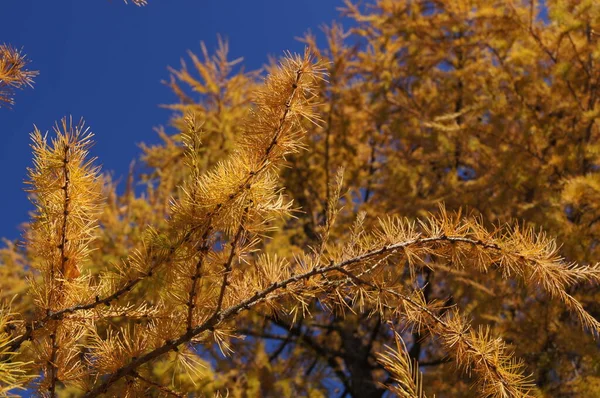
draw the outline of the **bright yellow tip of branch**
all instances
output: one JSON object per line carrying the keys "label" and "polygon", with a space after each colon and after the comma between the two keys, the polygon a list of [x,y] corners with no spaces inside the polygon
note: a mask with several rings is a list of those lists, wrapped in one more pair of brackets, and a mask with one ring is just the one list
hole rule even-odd
{"label": "bright yellow tip of branch", "polygon": [[13,96],[13,90],[22,88],[26,86],[32,87],[33,83],[33,78],[38,75],[38,71],[31,71],[25,68],[29,62],[21,51],[5,44],[0,44],[0,106],[5,105],[10,105],[14,104]]}

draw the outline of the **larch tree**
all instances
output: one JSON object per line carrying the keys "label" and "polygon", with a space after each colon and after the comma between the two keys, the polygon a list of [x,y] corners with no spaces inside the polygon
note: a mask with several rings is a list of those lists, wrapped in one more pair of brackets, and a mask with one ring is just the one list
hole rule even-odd
{"label": "larch tree", "polygon": [[115,183],[88,156],[92,135],[83,123],[66,118],[56,125],[52,139],[36,129],[32,134],[33,162],[27,184],[35,210],[21,244],[9,242],[0,253],[0,394],[17,394],[16,388],[34,388],[43,396],[282,396],[423,397],[427,396],[546,397],[600,395],[599,246],[600,235],[598,117],[600,5],[592,1],[434,1],[380,0],[362,7],[347,0],[343,13],[355,22],[348,31],[338,22],[324,28],[325,44],[309,33],[303,39],[308,50],[302,55],[288,54],[259,71],[247,72],[228,56],[227,42],[221,39],[214,55],[202,44],[201,57],[191,53],[166,83],[180,101],[165,106],[173,111],[170,129],[159,129],[162,145],[142,146],[141,167],[132,166],[123,194],[118,196]]}

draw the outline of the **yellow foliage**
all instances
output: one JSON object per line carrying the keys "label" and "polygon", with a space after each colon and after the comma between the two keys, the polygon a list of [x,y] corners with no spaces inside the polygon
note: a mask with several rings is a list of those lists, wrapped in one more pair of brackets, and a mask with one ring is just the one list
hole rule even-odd
{"label": "yellow foliage", "polygon": [[[600,236],[597,55],[600,8],[594,1],[490,2],[479,0],[443,2],[380,0],[365,8],[346,0],[343,13],[356,23],[349,31],[336,23],[324,28],[325,48],[310,32],[302,39],[308,47],[303,55],[288,54],[264,67],[266,75],[237,68],[241,60],[228,60],[228,44],[220,39],[215,56],[202,44],[200,57],[189,51],[190,65],[172,69],[168,86],[176,95],[170,129],[158,129],[162,144],[141,147],[149,173],[138,178],[148,186],[141,196],[133,188],[137,177],[131,170],[124,195],[118,195],[112,179],[102,176],[87,153],[92,137],[84,126],[64,119],[50,140],[36,128],[33,134],[34,165],[29,171],[29,191],[35,207],[23,247],[10,243],[0,253],[0,306],[0,327],[0,388],[35,386],[40,394],[86,396],[311,396],[344,395],[379,398],[386,390],[405,397],[446,396],[526,397],[599,394],[598,316]],[[23,56],[8,47],[1,47],[14,66],[0,68],[13,76],[11,87],[29,85],[35,73],[24,70]]]}

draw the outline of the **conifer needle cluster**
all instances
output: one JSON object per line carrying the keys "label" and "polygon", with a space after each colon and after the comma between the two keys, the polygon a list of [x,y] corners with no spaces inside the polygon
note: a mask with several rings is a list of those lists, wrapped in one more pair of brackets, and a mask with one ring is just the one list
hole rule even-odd
{"label": "conifer needle cluster", "polygon": [[0,106],[5,105],[11,106],[14,102],[13,97],[13,91],[16,89],[21,89],[27,86],[32,87],[34,78],[39,72],[26,69],[28,62],[25,54],[7,44],[0,44]]}

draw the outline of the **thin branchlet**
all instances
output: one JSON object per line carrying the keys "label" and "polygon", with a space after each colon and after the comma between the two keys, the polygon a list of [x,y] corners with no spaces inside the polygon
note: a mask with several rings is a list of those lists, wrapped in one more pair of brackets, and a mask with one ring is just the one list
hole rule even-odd
{"label": "thin branchlet", "polygon": [[[54,127],[56,137],[50,144],[37,128],[32,134],[35,166],[29,169],[29,185],[36,211],[28,232],[28,245],[37,260],[34,264],[42,276],[43,282],[32,286],[35,299],[43,314],[42,321],[34,320],[33,325],[49,325],[48,343],[41,342],[40,355],[45,362],[48,375],[46,388],[51,397],[55,397],[60,369],[70,365],[71,356],[60,352],[74,343],[71,332],[61,326],[62,319],[52,315],[82,298],[71,290],[78,290],[77,285],[85,286],[85,279],[80,277],[80,270],[90,250],[89,243],[93,238],[99,201],[98,170],[87,157],[92,135],[82,121],[74,126],[72,119],[65,118]],[[11,347],[18,348],[22,342],[31,337],[35,327],[30,326],[21,337],[12,342]],[[68,372],[64,372],[63,379],[68,378]]]}
{"label": "thin branchlet", "polygon": [[238,247],[243,239],[244,229],[244,223],[247,216],[248,209],[245,209],[244,214],[242,217],[240,224],[230,245],[230,252],[226,261],[223,266],[223,280],[221,284],[220,290],[215,311],[215,314],[217,314],[221,311],[227,288],[229,284],[229,276],[231,272],[233,263]]}

